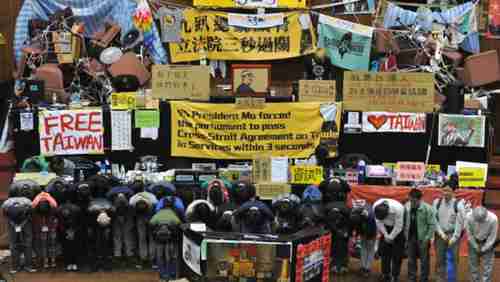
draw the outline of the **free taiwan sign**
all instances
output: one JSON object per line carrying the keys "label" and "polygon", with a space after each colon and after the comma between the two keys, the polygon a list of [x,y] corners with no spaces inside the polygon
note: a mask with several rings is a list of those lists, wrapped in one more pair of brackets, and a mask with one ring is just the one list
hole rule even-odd
{"label": "free taiwan sign", "polygon": [[39,122],[40,148],[41,154],[46,156],[61,155],[96,154],[103,154],[103,123],[102,112],[99,108],[95,110],[77,110],[55,111],[43,111],[39,113]]}

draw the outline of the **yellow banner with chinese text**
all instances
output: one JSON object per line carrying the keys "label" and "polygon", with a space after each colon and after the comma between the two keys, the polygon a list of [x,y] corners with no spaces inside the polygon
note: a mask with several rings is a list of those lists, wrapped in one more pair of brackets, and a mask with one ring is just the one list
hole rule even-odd
{"label": "yellow banner with chinese text", "polygon": [[[172,156],[220,159],[253,159],[257,154],[268,153],[273,157],[286,156],[290,158],[308,158],[314,151],[320,140],[325,121],[320,112],[320,103],[316,102],[292,103],[279,103],[267,104],[261,109],[238,109],[235,104],[221,104],[193,103],[177,101],[171,101],[171,142]],[[327,126],[333,130],[339,126]]]}
{"label": "yellow banner with chinese text", "polygon": [[204,59],[217,60],[271,60],[302,56],[314,52],[316,48],[316,36],[308,13],[302,12],[296,12],[284,13],[283,24],[271,27],[257,28],[261,19],[262,15],[250,14],[242,16],[248,17],[247,22],[255,23],[256,28],[252,28],[229,25],[229,13],[202,10],[186,9],[184,13],[184,22],[182,26],[180,43],[170,43],[170,52],[173,63],[193,61]]}

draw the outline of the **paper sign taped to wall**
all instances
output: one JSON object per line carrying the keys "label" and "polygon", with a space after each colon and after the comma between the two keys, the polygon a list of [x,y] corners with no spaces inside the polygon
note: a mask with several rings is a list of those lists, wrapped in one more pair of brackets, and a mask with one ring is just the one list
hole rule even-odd
{"label": "paper sign taped to wall", "polygon": [[291,192],[291,188],[290,184],[282,183],[258,183],[260,184],[255,184],[256,190],[256,195],[261,199],[272,199],[280,194],[289,193]]}
{"label": "paper sign taped to wall", "polygon": [[336,94],[336,86],[335,81],[331,80],[299,80],[299,100],[302,102],[335,102]]}
{"label": "paper sign taped to wall", "polygon": [[184,99],[189,99],[199,101],[208,101],[210,97],[210,79],[209,68],[208,66],[182,65],[153,65],[152,85],[153,95],[154,98],[177,100]]}

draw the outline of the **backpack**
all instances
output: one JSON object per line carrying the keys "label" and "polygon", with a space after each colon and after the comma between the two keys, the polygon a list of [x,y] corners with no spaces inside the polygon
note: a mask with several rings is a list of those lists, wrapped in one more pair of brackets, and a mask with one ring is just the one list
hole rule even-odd
{"label": "backpack", "polygon": [[168,224],[162,224],[157,227],[157,228],[154,233],[156,241],[160,243],[165,243],[175,241],[176,237],[176,227]]}

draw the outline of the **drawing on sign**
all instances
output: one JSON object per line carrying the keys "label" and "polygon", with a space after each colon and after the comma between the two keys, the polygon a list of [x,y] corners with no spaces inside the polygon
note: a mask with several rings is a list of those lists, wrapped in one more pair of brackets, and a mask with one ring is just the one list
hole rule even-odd
{"label": "drawing on sign", "polygon": [[270,65],[232,65],[233,77],[233,84],[234,94],[240,96],[252,96],[258,94],[266,94],[268,90],[270,78]]}
{"label": "drawing on sign", "polygon": [[426,118],[425,113],[401,113],[379,112],[363,112],[363,126],[362,131],[371,133],[382,132],[393,132],[416,133],[425,133],[426,127]]}
{"label": "drawing on sign", "polygon": [[475,116],[449,115],[441,114],[439,117],[438,144],[440,146],[452,146],[475,147],[485,147],[485,116]]}

